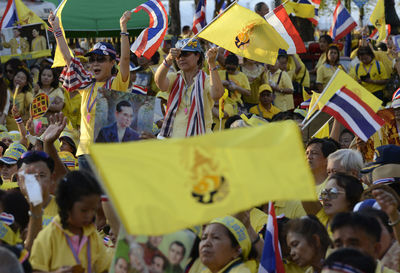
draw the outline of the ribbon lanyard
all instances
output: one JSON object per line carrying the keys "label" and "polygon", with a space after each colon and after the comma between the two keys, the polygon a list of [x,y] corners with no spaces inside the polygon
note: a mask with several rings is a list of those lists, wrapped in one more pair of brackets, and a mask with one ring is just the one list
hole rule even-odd
{"label": "ribbon lanyard", "polygon": [[365,66],[363,63],[364,72],[365,70],[366,74],[369,74],[373,65],[372,61],[371,64],[367,72],[367,68],[366,70]]}
{"label": "ribbon lanyard", "polygon": [[[93,79],[93,81],[87,104],[87,112],[89,115],[91,111],[97,100],[97,96],[93,99],[92,103],[90,103],[92,99],[93,93],[94,95],[94,90],[96,83],[95,79]],[[113,79],[113,77],[109,79],[108,79],[104,85],[102,86],[105,87],[106,89],[110,89],[111,87],[111,83]]]}
{"label": "ribbon lanyard", "polygon": [[[69,246],[72,252],[75,259],[76,263],[82,265],[82,264],[78,256],[78,254],[75,250],[69,237],[66,233],[65,235],[66,239]],[[92,272],[91,267],[91,255],[90,240],[88,236],[87,243],[87,260],[88,268],[87,272],[90,273]]]}

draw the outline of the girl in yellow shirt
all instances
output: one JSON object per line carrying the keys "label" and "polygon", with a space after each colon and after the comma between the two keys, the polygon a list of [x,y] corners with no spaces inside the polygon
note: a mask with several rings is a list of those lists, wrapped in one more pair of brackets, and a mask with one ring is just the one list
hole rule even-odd
{"label": "girl in yellow shirt", "polygon": [[325,63],[320,66],[317,70],[317,72],[316,85],[319,92],[322,92],[325,87],[335,72],[337,68],[343,69],[339,62],[340,60],[340,51],[337,45],[330,45],[326,53],[326,59]]}

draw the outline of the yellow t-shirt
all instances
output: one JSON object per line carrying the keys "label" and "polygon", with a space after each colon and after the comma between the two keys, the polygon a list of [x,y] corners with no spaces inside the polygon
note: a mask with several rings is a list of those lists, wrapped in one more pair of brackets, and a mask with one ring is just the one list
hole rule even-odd
{"label": "yellow t-shirt", "polygon": [[[237,74],[232,75],[228,74],[228,79],[227,76],[226,70],[219,70],[218,73],[222,82],[224,80],[229,80],[234,82],[237,85],[245,89],[250,90],[251,90],[249,82],[247,76],[242,72],[237,72]],[[243,102],[242,99],[242,95],[238,91],[234,91],[230,96],[234,101],[240,104],[244,103]]]}
{"label": "yellow t-shirt", "polygon": [[32,40],[31,52],[32,51],[37,51],[46,50],[47,48],[47,44],[46,39],[45,37],[40,35]]}
{"label": "yellow t-shirt", "polygon": [[[374,59],[373,59],[370,64],[366,65],[365,66],[362,62],[353,67],[350,71],[350,76],[357,80],[361,77],[367,75],[369,72],[371,80],[381,80],[388,79],[389,77],[386,70],[384,65],[378,61]],[[385,88],[385,84],[383,85],[363,82],[362,80],[361,85],[363,86],[369,91],[372,93],[382,90]],[[379,67],[381,69],[378,69],[378,65]]]}
{"label": "yellow t-shirt", "polygon": [[308,268],[302,268],[296,264],[290,261],[287,261],[285,258],[283,261],[284,263],[285,273],[305,273]]}
{"label": "yellow t-shirt", "polygon": [[[293,85],[290,77],[286,71],[283,71],[279,69],[274,73],[270,73],[272,72],[265,73],[265,82],[268,83],[272,86],[277,86],[280,88],[288,88],[293,90]],[[274,105],[280,109],[281,111],[285,111],[290,110],[294,108],[294,105],[293,94],[274,93],[275,94]]]}
{"label": "yellow t-shirt", "polygon": [[306,213],[302,205],[301,201],[297,200],[293,200],[289,201],[276,201],[274,202],[275,210],[277,216],[283,214],[287,217],[291,219],[298,218],[306,215]]}
{"label": "yellow t-shirt", "polygon": [[324,52],[322,53],[321,53],[320,57],[317,63],[315,68],[317,69],[326,62],[326,53]]}
{"label": "yellow t-shirt", "polygon": [[[310,87],[310,76],[308,71],[305,65],[297,54],[296,54],[289,56],[287,66],[287,72],[293,81],[300,83],[305,87]],[[295,57],[298,62],[299,62],[301,67],[300,71],[296,74],[295,75],[296,65],[294,59]],[[302,78],[303,80],[302,84],[301,82]]]}
{"label": "yellow t-shirt", "polygon": [[[193,83],[184,90],[183,89],[184,94],[183,94],[181,102],[177,111],[175,117],[173,124],[172,133],[171,137],[185,137],[188,121],[188,115],[190,107],[191,101],[191,94],[194,87],[194,80]],[[210,77],[206,76],[204,83],[203,101],[204,117],[206,132],[207,133],[211,132],[212,122],[213,124],[212,113],[212,109],[214,102],[211,96],[210,89]],[[168,73],[167,75],[169,82],[168,94],[171,91],[172,87],[178,75],[182,72],[180,71],[176,73]],[[187,109],[187,114],[185,113],[185,109]]]}
{"label": "yellow t-shirt", "polygon": [[393,273],[398,271],[395,271],[384,266],[382,262],[379,260],[375,261],[377,262],[376,267],[375,273]]}
{"label": "yellow t-shirt", "polygon": [[[243,262],[239,264],[234,266],[230,269],[229,273],[253,273],[251,269],[248,267],[247,262],[245,263]],[[218,273],[222,273],[223,272],[227,269],[233,264],[239,260],[239,258],[237,258],[229,263],[222,269],[219,271],[218,272]],[[210,269],[206,268],[205,268],[200,272],[203,273],[211,273]]]}
{"label": "yellow t-shirt", "polygon": [[81,119],[81,114],[80,109],[82,98],[81,94],[79,92],[71,98],[71,94],[67,91],[64,92],[65,98],[65,104],[63,110],[64,115],[68,117],[68,119],[71,123],[71,124],[74,129],[78,129],[80,125]]}
{"label": "yellow t-shirt", "polygon": [[[81,106],[81,132],[80,141],[77,152],[77,156],[89,153],[88,147],[92,144],[94,136],[95,115],[96,111],[96,104],[94,104],[89,114],[87,109],[87,105],[91,106],[94,100],[97,96],[97,91],[99,87],[103,87],[105,84],[105,82],[95,82],[95,85],[93,89],[93,93],[91,97],[90,96],[93,84],[88,87],[88,88],[80,90],[79,91],[82,97]],[[129,78],[123,83],[121,74],[120,70],[117,75],[112,82],[111,87],[114,90],[126,92],[129,84]],[[92,100],[89,102],[89,98]]]}
{"label": "yellow t-shirt", "polygon": [[324,88],[328,83],[331,78],[335,72],[337,68],[341,69],[341,66],[333,66],[327,63],[322,64],[317,70],[316,84],[317,83],[318,83],[322,84]]}
{"label": "yellow t-shirt", "polygon": [[[55,271],[63,266],[73,266],[78,264],[76,261],[68,243],[65,235],[74,236],[69,230],[63,229],[60,221],[60,217],[56,216],[52,222],[39,233],[33,244],[30,258],[30,262],[34,270],[49,272]],[[88,237],[88,241],[90,242],[90,248],[91,258],[90,262],[92,266],[92,272],[100,272],[107,271],[111,263],[112,256],[108,255],[102,239],[97,232],[95,227],[92,223],[90,226],[85,226],[83,229],[83,235]],[[85,272],[87,272],[88,266],[87,247],[89,243],[85,243],[78,255],[80,261],[83,268],[85,268]]]}
{"label": "yellow t-shirt", "polygon": [[[20,90],[18,93],[15,100],[15,104],[16,104],[23,120],[25,122],[29,119],[30,115],[29,108],[33,100],[33,94],[30,90],[24,93],[23,94]],[[6,125],[9,131],[18,130],[17,124],[16,124],[14,119],[11,113],[11,111],[13,104],[13,92],[12,94],[10,90],[8,90],[10,99],[11,100],[9,113],[6,118]]]}
{"label": "yellow t-shirt", "polygon": [[250,108],[249,112],[257,115],[267,119],[272,119],[277,113],[281,112],[279,108],[278,108],[273,105],[270,106],[272,107],[268,110],[263,107],[260,102],[260,104],[257,105]]}
{"label": "yellow t-shirt", "polygon": [[[374,50],[373,52],[375,56],[375,59],[382,63],[385,67],[386,71],[388,74],[389,75],[391,74],[393,69],[392,64],[392,62],[388,55],[388,52],[386,51],[376,51]],[[351,59],[357,58],[358,48],[354,50],[353,50],[350,56]]]}
{"label": "yellow t-shirt", "polygon": [[44,227],[50,224],[54,217],[58,215],[58,206],[55,200],[55,197],[51,195],[50,197],[51,199],[47,206],[44,208],[43,215],[42,226]]}
{"label": "yellow t-shirt", "polygon": [[[236,114],[237,114],[237,106],[229,97],[225,100],[224,107],[224,111],[228,116],[228,118]],[[219,131],[220,125],[220,121],[218,117],[213,116],[213,123],[215,124],[213,130],[214,132]],[[221,130],[225,129],[225,125],[227,118],[224,118],[222,119]]]}
{"label": "yellow t-shirt", "polygon": [[244,67],[242,67],[242,72],[247,76],[250,86],[251,95],[249,96],[243,95],[243,101],[247,103],[256,104],[260,103],[259,102],[259,86],[263,83],[263,79],[264,67],[260,65],[257,65],[257,68],[254,70],[249,70]]}

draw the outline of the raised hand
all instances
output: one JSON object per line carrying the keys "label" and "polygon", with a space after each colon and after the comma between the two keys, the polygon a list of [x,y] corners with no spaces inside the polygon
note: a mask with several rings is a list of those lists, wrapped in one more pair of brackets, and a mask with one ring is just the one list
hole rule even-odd
{"label": "raised hand", "polygon": [[127,30],[127,23],[131,18],[131,13],[132,15],[131,11],[125,11],[121,17],[120,19],[120,23],[121,31],[126,32]]}
{"label": "raised hand", "polygon": [[52,143],[54,143],[56,139],[58,139],[61,133],[64,129],[66,125],[67,121],[67,119],[61,112],[53,115],[49,117],[49,125],[47,129],[45,131],[42,136],[43,142]]}
{"label": "raised hand", "polygon": [[218,48],[216,47],[212,48],[211,48],[207,51],[206,55],[207,61],[209,65],[214,67],[216,64],[216,59],[218,52]]}
{"label": "raised hand", "polygon": [[59,29],[60,27],[59,18],[55,16],[53,12],[51,11],[49,15],[48,20],[49,23],[53,29],[54,30]]}

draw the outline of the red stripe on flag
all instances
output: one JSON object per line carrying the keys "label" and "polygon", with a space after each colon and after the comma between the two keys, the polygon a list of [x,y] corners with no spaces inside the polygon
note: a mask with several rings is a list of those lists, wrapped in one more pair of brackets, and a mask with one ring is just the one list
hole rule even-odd
{"label": "red stripe on flag", "polygon": [[340,113],[336,111],[328,106],[325,106],[320,110],[327,113],[332,116],[336,119],[344,126],[351,131],[354,135],[358,136],[358,135],[347,122]]}
{"label": "red stripe on flag", "polygon": [[6,17],[7,14],[9,10],[10,9],[13,2],[13,0],[8,0],[7,5],[2,18],[0,22],[0,29],[4,28],[3,27],[3,22]]}

